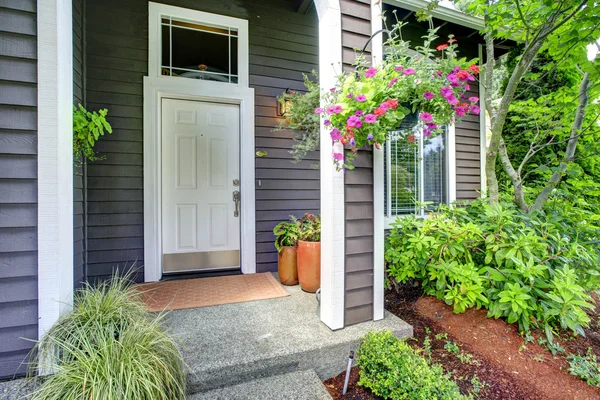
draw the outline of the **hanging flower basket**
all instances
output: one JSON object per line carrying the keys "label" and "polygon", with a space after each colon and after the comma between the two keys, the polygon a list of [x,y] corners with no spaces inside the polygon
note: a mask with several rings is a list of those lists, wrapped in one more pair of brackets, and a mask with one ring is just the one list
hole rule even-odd
{"label": "hanging flower basket", "polygon": [[[419,135],[428,136],[442,133],[442,126],[453,123],[458,119],[468,114],[479,114],[478,98],[464,96],[471,84],[475,84],[479,69],[476,59],[468,61],[464,58],[458,59],[457,41],[451,34],[447,42],[432,50],[431,45],[437,38],[436,29],[430,28],[424,39],[424,45],[411,50],[408,43],[401,39],[402,24],[397,24],[390,33],[390,38],[385,44],[387,49],[384,61],[376,67],[369,67],[364,57],[360,56],[356,64],[357,72],[339,74],[337,85],[322,97],[323,107],[317,108],[314,112],[321,115],[334,143],[339,142],[353,150],[345,156],[340,152],[333,152],[333,160],[338,169],[353,169],[353,160],[359,148],[368,145],[375,145],[378,149],[388,138],[388,133],[398,127],[403,119],[411,112],[418,112],[421,126]],[[412,135],[407,139],[414,141],[419,138]]]}

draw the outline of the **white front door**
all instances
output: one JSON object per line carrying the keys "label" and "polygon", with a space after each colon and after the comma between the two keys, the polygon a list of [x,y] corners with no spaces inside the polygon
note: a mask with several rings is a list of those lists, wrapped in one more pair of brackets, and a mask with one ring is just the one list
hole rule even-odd
{"label": "white front door", "polygon": [[240,203],[233,198],[239,198],[239,148],[240,134],[239,105],[168,99],[162,99],[162,237],[163,273],[240,267]]}

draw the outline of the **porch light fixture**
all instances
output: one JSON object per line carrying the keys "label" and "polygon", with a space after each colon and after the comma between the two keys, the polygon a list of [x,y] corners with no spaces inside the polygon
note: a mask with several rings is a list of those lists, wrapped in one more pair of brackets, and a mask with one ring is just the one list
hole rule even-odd
{"label": "porch light fixture", "polygon": [[278,101],[278,115],[284,117],[288,115],[291,111],[292,106],[293,104],[291,96],[294,92],[288,88],[287,88],[283,94],[277,99]]}

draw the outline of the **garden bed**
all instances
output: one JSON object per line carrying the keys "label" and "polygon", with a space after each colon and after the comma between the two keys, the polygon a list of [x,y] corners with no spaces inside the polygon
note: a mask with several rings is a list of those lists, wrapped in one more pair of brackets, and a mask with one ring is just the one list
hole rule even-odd
{"label": "garden bed", "polygon": [[[433,362],[440,363],[456,382],[464,394],[473,394],[476,399],[600,399],[600,389],[588,386],[585,382],[569,374],[565,355],[553,356],[550,351],[536,343],[527,343],[524,347],[524,341],[515,328],[501,320],[487,319],[485,310],[470,310],[463,314],[454,314],[451,308],[431,297],[420,297],[420,289],[402,290],[404,297],[390,291],[386,295],[386,308],[414,327],[414,338],[408,341],[413,347],[422,349],[423,356],[430,357]],[[378,399],[367,390],[356,385],[358,378],[358,369],[354,368],[350,379],[349,392],[342,396],[345,373],[324,382],[334,399]],[[570,353],[585,353],[590,346],[597,355],[600,348],[600,335],[591,330],[586,330],[587,336],[574,338],[561,344]],[[592,326],[598,326],[597,315],[592,315]]]}

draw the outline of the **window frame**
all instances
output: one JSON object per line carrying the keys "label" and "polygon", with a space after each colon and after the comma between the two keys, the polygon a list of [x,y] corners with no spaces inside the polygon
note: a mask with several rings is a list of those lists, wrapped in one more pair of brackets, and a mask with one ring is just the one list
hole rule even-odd
{"label": "window frame", "polygon": [[194,10],[173,6],[151,2],[149,2],[149,46],[148,77],[158,77],[162,79],[181,79],[181,77],[162,75],[161,71],[162,43],[162,18],[172,18],[178,20],[188,21],[192,23],[225,27],[237,30],[238,36],[238,52],[237,56],[238,62],[238,83],[222,82],[214,82],[218,84],[236,85],[243,87],[249,87],[249,54],[248,31],[248,21],[241,19]]}
{"label": "window frame", "polygon": [[[410,215],[415,215],[426,219],[427,215],[424,210],[420,210],[420,212],[410,213],[395,216],[391,215],[390,207],[391,201],[391,150],[389,146],[384,146],[383,150],[386,154],[382,156],[383,161],[381,166],[385,173],[384,175],[382,172],[383,180],[382,192],[378,195],[384,196],[387,192],[387,202],[383,201],[388,207],[383,207],[384,227],[386,230],[391,228],[392,223],[398,218],[403,218]],[[456,199],[456,162],[455,139],[455,124],[446,125],[446,143],[445,147],[446,157],[445,165],[446,171],[446,183],[447,187],[446,204],[452,204]],[[419,196],[422,198],[424,191],[424,181],[422,172],[424,164],[423,149],[423,140],[419,140],[419,183]]]}

